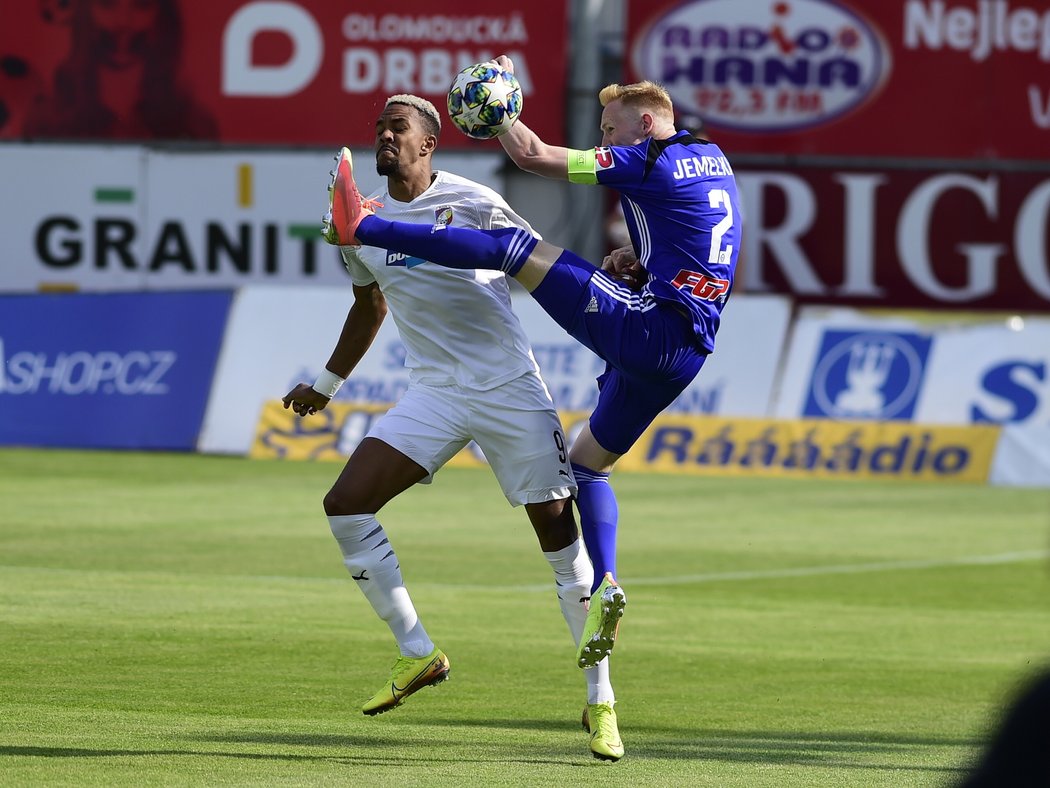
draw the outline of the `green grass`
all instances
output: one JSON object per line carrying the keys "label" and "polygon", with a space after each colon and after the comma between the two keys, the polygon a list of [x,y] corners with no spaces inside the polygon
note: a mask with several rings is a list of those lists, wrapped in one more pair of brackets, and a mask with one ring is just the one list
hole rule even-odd
{"label": "green grass", "polygon": [[522,512],[509,508],[488,472],[447,469],[382,512],[425,626],[453,661],[452,682],[421,692],[391,714],[365,719],[358,706],[382,682],[396,654],[392,641],[345,573],[319,505],[339,466],[169,455],[7,450],[0,452],[0,778],[3,785],[231,785],[235,784],[725,786],[941,786],[955,780],[1019,680],[1050,656],[1048,492],[949,485],[696,478],[621,474],[621,577],[631,600],[612,668],[627,758],[614,765],[591,760],[578,720],[585,692],[544,562]]}

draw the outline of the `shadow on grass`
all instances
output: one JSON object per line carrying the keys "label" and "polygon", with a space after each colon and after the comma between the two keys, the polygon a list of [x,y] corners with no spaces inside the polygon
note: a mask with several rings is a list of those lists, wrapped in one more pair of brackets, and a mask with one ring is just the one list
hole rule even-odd
{"label": "shadow on grass", "polygon": [[506,757],[494,752],[491,757],[435,757],[431,748],[417,757],[405,756],[384,756],[376,753],[376,741],[368,739],[367,746],[359,756],[351,753],[329,754],[272,753],[180,750],[132,749],[98,749],[66,747],[20,746],[0,745],[0,757],[75,758],[170,757],[221,758],[262,761],[309,762],[351,765],[403,767],[407,765],[421,765],[433,762],[461,763],[466,760],[478,763],[518,763],[528,765],[551,765],[565,767],[586,767],[590,763],[582,762],[580,753],[565,754],[562,758],[552,757]]}
{"label": "shadow on grass", "polygon": [[[928,747],[973,748],[978,743],[970,738],[908,735],[882,732],[795,732],[756,730],[692,729],[688,731],[668,726],[626,725],[622,729],[630,756],[634,759],[810,766],[829,768],[925,772],[952,774],[963,770],[963,766],[946,766],[917,763],[919,752]],[[203,736],[199,740],[222,743],[298,746],[319,746],[345,748],[395,746],[403,749],[414,745],[411,740],[362,736],[268,732],[238,732]],[[579,731],[579,725],[542,719],[428,720],[426,727],[466,728],[479,727],[498,730]],[[474,761],[481,762],[505,760],[506,744],[477,743]],[[428,760],[432,755],[430,741],[417,741],[418,746],[426,749]],[[536,763],[566,763],[566,761],[541,759],[522,759]],[[566,759],[579,758],[578,748],[565,753]],[[556,759],[559,754],[548,750],[546,755]]]}
{"label": "shadow on grass", "polygon": [[[882,732],[797,732],[760,730],[684,729],[665,726],[628,725],[622,728],[630,760],[714,762],[812,767],[870,771],[924,772],[950,775],[964,771],[963,757],[958,766],[921,763],[925,747],[975,748],[975,740],[956,737],[916,736]],[[191,737],[192,741],[232,745],[253,745],[281,747],[323,747],[336,752],[314,753],[107,749],[60,747],[0,746],[0,756],[59,758],[182,756],[394,766],[440,761],[487,763],[497,762],[584,767],[590,764],[584,740],[566,738],[566,748],[537,747],[535,743],[521,742],[473,743],[471,756],[457,753],[447,758],[436,756],[430,739],[415,741],[406,737],[260,731],[214,733]],[[578,729],[577,725],[541,719],[495,719],[427,721],[419,727],[468,728],[551,731]],[[384,748],[398,755],[383,755]]]}

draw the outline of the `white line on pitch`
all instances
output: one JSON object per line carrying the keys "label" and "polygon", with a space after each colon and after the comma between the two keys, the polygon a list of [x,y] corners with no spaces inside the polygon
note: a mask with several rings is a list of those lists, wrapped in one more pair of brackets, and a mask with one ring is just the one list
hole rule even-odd
{"label": "white line on pitch", "polygon": [[[755,570],[748,570],[655,577],[621,578],[624,586],[639,586],[690,585],[707,583],[806,577],[944,568],[960,566],[1000,565],[1050,559],[1050,550],[1040,550],[928,560],[912,560]],[[186,573],[155,571],[130,572],[122,570],[87,569],[0,565],[0,572],[84,575],[95,574],[108,574],[128,576],[137,574],[151,578],[185,577]],[[553,587],[549,584],[507,584],[503,585],[431,582],[410,583],[413,588],[498,592],[549,592]],[[320,583],[346,583],[347,577],[300,577],[264,575],[232,575],[189,573],[194,577],[214,579],[241,579],[306,585]]]}
{"label": "white line on pitch", "polygon": [[955,566],[995,565],[1028,562],[1050,558],[1050,551],[1042,550],[931,560],[918,560],[804,567],[671,576],[664,578],[640,578],[633,580],[623,580],[624,584],[641,585],[674,585],[737,580],[771,579],[843,574],[855,574],[886,571],[945,568]]}
{"label": "white line on pitch", "polygon": [[[1050,550],[1041,550],[929,560],[914,560],[756,570],[751,570],[656,577],[622,578],[623,587],[639,586],[688,585],[715,582],[811,577],[826,575],[855,574],[880,572],[946,568],[956,566],[974,566],[1019,563],[1050,559]],[[438,588],[472,590],[507,590],[537,592],[549,591],[552,586],[536,584],[508,586],[432,583],[421,583],[417,585]]]}

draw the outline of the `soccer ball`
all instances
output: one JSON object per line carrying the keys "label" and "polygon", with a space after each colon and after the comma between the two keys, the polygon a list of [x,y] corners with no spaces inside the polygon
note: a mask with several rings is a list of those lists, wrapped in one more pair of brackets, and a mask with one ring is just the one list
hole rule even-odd
{"label": "soccer ball", "polygon": [[448,113],[454,125],[467,136],[481,140],[491,139],[508,131],[520,114],[523,106],[523,98],[520,86],[514,75],[492,61],[467,67],[456,76],[450,88],[447,99]]}

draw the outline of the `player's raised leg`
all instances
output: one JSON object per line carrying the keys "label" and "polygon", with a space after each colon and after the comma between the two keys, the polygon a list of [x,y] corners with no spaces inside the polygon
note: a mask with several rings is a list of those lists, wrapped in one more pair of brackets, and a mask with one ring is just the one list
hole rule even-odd
{"label": "player's raised leg", "polygon": [[443,224],[427,225],[388,221],[375,216],[372,204],[363,198],[353,178],[351,153],[344,147],[336,157],[336,165],[329,188],[329,211],[323,216],[322,235],[328,243],[336,245],[370,245],[417,256],[440,265],[462,269],[500,270],[515,276],[526,263],[539,240],[524,229],[510,228],[487,230],[447,226]]}
{"label": "player's raised leg", "polygon": [[626,596],[611,574],[607,574],[590,599],[587,618],[577,651],[577,664],[582,668],[587,669],[593,667],[610,655],[618,635],[620,623],[626,604]]}
{"label": "player's raised leg", "polygon": [[[618,507],[615,495],[609,483],[609,475],[620,454],[609,451],[595,438],[589,423],[581,430],[570,453],[578,486],[577,502],[584,540],[594,568],[588,616],[577,652],[577,665],[586,669],[609,656],[615,643],[626,604],[626,595],[616,581],[616,546],[618,522]],[[602,392],[599,397],[599,405],[592,417],[603,414],[603,399],[608,400],[618,387],[619,377],[611,370],[600,379]]]}

